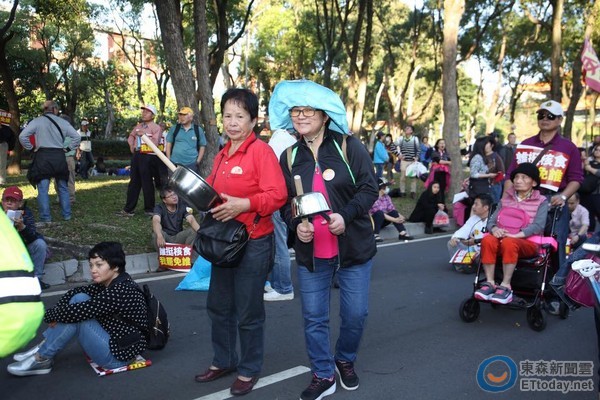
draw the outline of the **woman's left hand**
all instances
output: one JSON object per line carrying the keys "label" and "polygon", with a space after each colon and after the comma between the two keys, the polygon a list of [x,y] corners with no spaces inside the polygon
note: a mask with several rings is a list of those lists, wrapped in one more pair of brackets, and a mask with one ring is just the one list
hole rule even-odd
{"label": "woman's left hand", "polygon": [[241,198],[230,196],[224,193],[219,196],[225,201],[218,206],[210,210],[214,218],[220,221],[225,222],[235,218],[241,213],[248,211],[250,207],[250,203],[249,199],[245,198]]}
{"label": "woman's left hand", "polygon": [[[329,215],[330,219],[330,222],[328,222],[329,226],[329,231],[334,235],[342,235],[345,231],[345,222],[343,218],[340,214],[336,213],[333,213]],[[328,221],[324,221],[325,224]]]}

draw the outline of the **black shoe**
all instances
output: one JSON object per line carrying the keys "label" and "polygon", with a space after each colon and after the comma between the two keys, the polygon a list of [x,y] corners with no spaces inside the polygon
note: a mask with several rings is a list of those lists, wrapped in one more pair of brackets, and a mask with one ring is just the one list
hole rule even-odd
{"label": "black shoe", "polygon": [[434,228],[433,227],[433,232],[440,233],[444,233],[447,231],[441,228],[436,228],[438,227]]}
{"label": "black shoe", "polygon": [[433,228],[431,227],[425,227],[425,234],[433,234]]}
{"label": "black shoe", "polygon": [[335,377],[331,378],[332,379],[319,378],[314,374],[310,385],[301,393],[300,400],[320,400],[336,392],[336,384]]}
{"label": "black shoe", "polygon": [[408,235],[409,234],[399,234],[398,239],[399,240],[404,240],[408,241],[413,240],[413,237]]}
{"label": "black shoe", "polygon": [[44,290],[48,289],[52,286],[44,282],[38,278],[41,289]]}
{"label": "black shoe", "polygon": [[401,192],[400,195],[400,197],[406,197],[406,193],[405,192]]}
{"label": "black shoe", "polygon": [[335,360],[336,370],[340,378],[340,383],[343,388],[350,391],[355,390],[359,387],[359,379],[355,372],[353,362],[344,362]]}

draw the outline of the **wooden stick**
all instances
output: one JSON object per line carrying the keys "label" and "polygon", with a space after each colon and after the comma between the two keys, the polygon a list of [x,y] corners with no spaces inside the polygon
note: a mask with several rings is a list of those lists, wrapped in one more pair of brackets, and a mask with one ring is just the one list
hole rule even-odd
{"label": "wooden stick", "polygon": [[140,137],[142,141],[152,149],[156,156],[160,157],[159,158],[172,172],[176,170],[176,165],[171,162],[167,157],[151,140],[146,134],[145,134]]}
{"label": "wooden stick", "polygon": [[[304,194],[303,189],[301,177],[300,175],[296,175],[294,176],[294,180],[295,188],[297,193],[297,197]],[[302,218],[302,224],[307,228],[309,227],[308,222],[308,218]]]}

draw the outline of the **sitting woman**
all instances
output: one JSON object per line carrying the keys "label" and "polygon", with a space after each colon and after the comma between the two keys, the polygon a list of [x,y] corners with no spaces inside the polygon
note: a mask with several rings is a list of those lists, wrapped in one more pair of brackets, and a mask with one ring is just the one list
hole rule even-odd
{"label": "sitting woman", "polygon": [[[487,227],[489,234],[484,237],[481,244],[481,261],[483,265],[487,281],[473,294],[475,298],[481,300],[488,300],[496,303],[507,304],[512,301],[511,279],[517,262],[519,258],[536,256],[539,245],[526,239],[543,233],[548,212],[548,201],[534,188],[540,185],[540,176],[537,167],[531,163],[521,163],[511,174],[510,178],[514,187],[507,190],[501,200],[498,208],[490,218]],[[502,256],[503,277],[501,285],[496,286],[494,279],[495,264],[498,255]]]}
{"label": "sitting woman", "polygon": [[93,247],[88,254],[91,275],[94,283],[69,290],[54,307],[45,311],[44,321],[49,325],[43,334],[45,339],[39,344],[26,352],[14,354],[13,358],[18,362],[8,365],[7,369],[9,373],[20,376],[41,375],[51,372],[54,358],[75,336],[87,355],[100,366],[107,369],[113,369],[127,365],[146,349],[145,335],[134,325],[147,326],[147,307],[143,293],[125,270],[125,254],[120,243],[114,242],[102,242]]}
{"label": "sitting woman", "polygon": [[435,215],[438,211],[445,211],[446,209],[443,198],[443,194],[441,191],[439,182],[433,182],[420,196],[415,207],[408,220],[411,222],[425,222],[425,234],[433,234],[433,222]]}
{"label": "sitting woman", "polygon": [[384,240],[379,235],[381,228],[393,223],[399,234],[398,239],[401,240],[412,240],[412,236],[409,236],[403,224],[405,222],[405,218],[399,214],[392,202],[390,196],[388,195],[389,189],[385,178],[378,178],[379,196],[369,211],[370,214],[373,220],[375,241],[380,242]]}

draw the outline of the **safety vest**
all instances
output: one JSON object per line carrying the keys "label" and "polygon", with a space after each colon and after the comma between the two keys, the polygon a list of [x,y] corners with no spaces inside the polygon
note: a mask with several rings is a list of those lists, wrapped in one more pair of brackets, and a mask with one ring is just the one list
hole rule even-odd
{"label": "safety vest", "polygon": [[44,315],[44,306],[40,298],[41,288],[38,280],[33,273],[33,265],[28,252],[21,238],[4,212],[0,212],[0,359],[20,349],[34,338]]}

